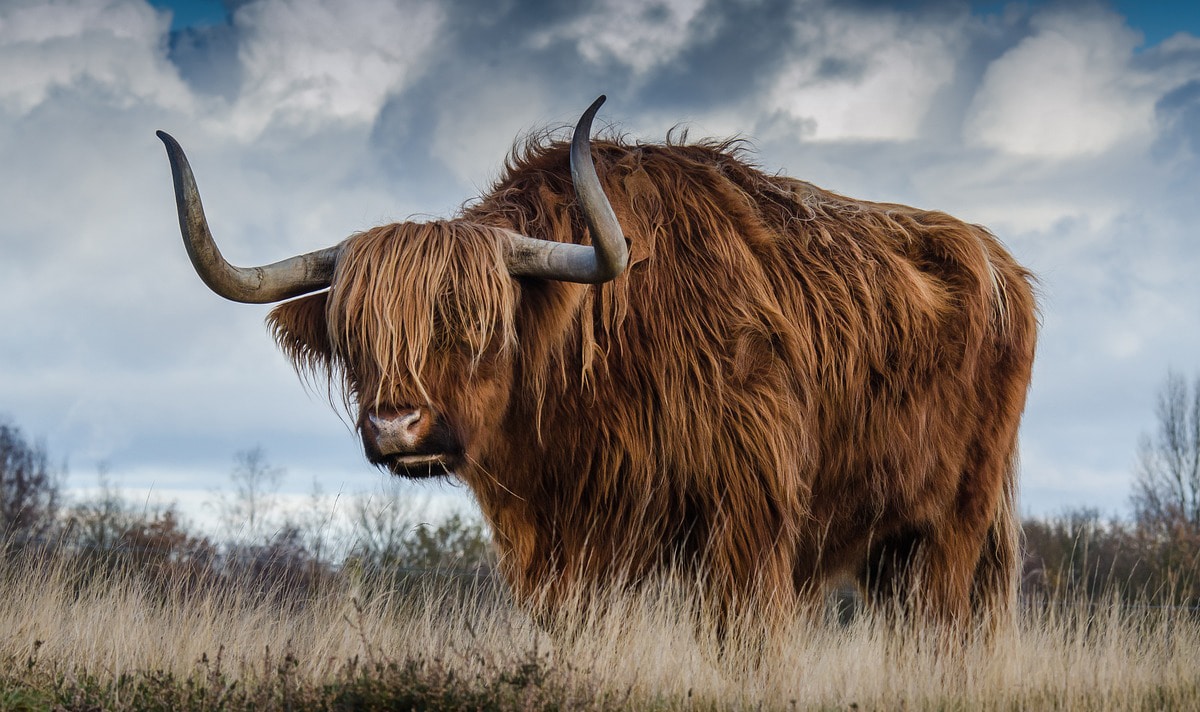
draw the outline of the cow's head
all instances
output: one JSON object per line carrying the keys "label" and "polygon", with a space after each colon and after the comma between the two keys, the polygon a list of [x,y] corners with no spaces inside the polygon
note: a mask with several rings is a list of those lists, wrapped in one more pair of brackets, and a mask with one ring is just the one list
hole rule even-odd
{"label": "cow's head", "polygon": [[238,268],[223,260],[211,236],[190,167],[177,141],[160,131],[171,162],[184,245],[200,277],[214,291],[230,300],[265,304],[300,296],[273,309],[269,321],[278,342],[300,370],[341,380],[348,405],[357,410],[357,423],[368,459],[402,476],[421,477],[448,472],[484,455],[512,391],[517,330],[514,321],[522,290],[516,276],[597,284],[620,275],[629,260],[626,242],[596,174],[590,154],[589,136],[592,119],[605,97],[600,97],[584,114],[576,127],[571,148],[571,171],[577,197],[594,246],[563,243],[519,234],[504,227],[461,220],[385,225],[351,237],[335,246],[260,267]]}

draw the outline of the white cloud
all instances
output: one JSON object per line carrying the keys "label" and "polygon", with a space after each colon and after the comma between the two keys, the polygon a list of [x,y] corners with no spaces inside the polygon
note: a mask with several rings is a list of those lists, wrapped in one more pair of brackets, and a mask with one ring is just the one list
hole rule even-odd
{"label": "white cloud", "polygon": [[[438,109],[432,144],[433,153],[449,167],[456,177],[465,183],[473,183],[481,190],[486,190],[493,178],[497,177],[515,139],[530,130],[546,124],[550,102],[539,85],[516,78],[488,77],[477,85],[472,84],[460,85],[455,93],[444,98]],[[479,107],[486,107],[486,112],[481,112]]]}
{"label": "white cloud", "polygon": [[1163,40],[1156,49],[1164,54],[1170,54],[1190,52],[1194,52],[1200,49],[1200,38],[1187,32],[1179,32]]}
{"label": "white cloud", "polygon": [[829,7],[801,13],[797,16],[795,50],[785,60],[765,99],[768,107],[806,125],[809,138],[820,140],[862,139],[875,140],[908,140],[917,136],[935,95],[954,79],[955,62],[963,46],[962,20],[948,20],[943,24],[916,21],[899,13],[875,10],[869,14]]}
{"label": "white cloud", "polygon": [[1032,18],[1033,33],[991,64],[974,99],[964,131],[967,142],[1020,155],[1059,158],[1102,153],[1124,142],[1149,140],[1154,127],[1154,103],[1165,90],[1154,79],[1131,70],[1133,50],[1141,41],[1140,35],[1125,25],[1120,17],[1109,14],[1087,14],[1050,11]]}
{"label": "white cloud", "polygon": [[956,151],[935,161],[923,161],[911,168],[911,180],[917,195],[914,200],[930,202],[964,219],[984,224],[1004,233],[1030,232],[1051,229],[1063,220],[1085,219],[1097,231],[1109,225],[1125,212],[1138,206],[1164,189],[1165,175],[1139,151],[1124,150],[1062,162],[1049,162],[1044,157],[1015,155],[987,149],[970,149]]}
{"label": "white cloud", "polygon": [[273,121],[311,131],[329,123],[371,124],[388,98],[410,84],[424,69],[424,62],[444,19],[437,3],[420,0],[397,2],[382,0],[347,3],[340,0],[258,0],[238,8],[233,21],[242,38],[239,55],[243,70],[243,86],[230,118],[233,131],[244,139],[254,138]]}
{"label": "white cloud", "polygon": [[142,102],[179,109],[186,109],[190,96],[174,68],[166,61],[164,40],[170,19],[140,0],[10,0],[0,5],[0,86],[0,107],[24,115],[43,103],[53,91],[95,87],[107,103],[119,106]]}
{"label": "white cloud", "polygon": [[[1200,348],[1193,322],[1200,296],[1194,153],[1164,155],[1152,107],[1167,92],[1197,77],[1196,38],[1183,34],[1134,56],[1135,36],[1116,18],[1078,10],[1037,18],[1027,36],[987,69],[970,39],[979,28],[965,15],[927,19],[887,8],[863,14],[814,2],[794,6],[795,33],[759,64],[746,67],[746,95],[695,102],[638,93],[693,70],[679,60],[717,22],[733,22],[716,3],[663,4],[648,17],[633,2],[618,2],[549,30],[541,48],[517,44],[502,52],[477,52],[436,4],[254,0],[237,12],[222,56],[241,82],[233,98],[192,93],[168,58],[166,19],[140,0],[0,0],[0,161],[1,321],[14,337],[0,343],[0,409],[81,473],[101,459],[138,480],[125,485],[187,490],[225,482],[234,452],[260,443],[288,470],[338,483],[352,473],[367,485],[384,477],[365,463],[355,436],[322,395],[306,395],[261,325],[266,309],[224,303],[196,280],[179,244],[167,165],[153,129],[170,129],[188,149],[218,239],[231,261],[256,264],[325,245],[388,218],[459,202],[494,175],[514,137],[529,127],[573,123],[589,98],[561,88],[611,60],[633,71],[611,73],[605,114],[638,138],[657,140],[676,122],[694,120],[694,136],[758,132],[761,164],[864,198],[912,202],[989,224],[1041,278],[1045,321],[1027,423],[1027,501],[1040,512],[1079,500],[1116,509],[1125,501],[1124,473],[1138,430],[1151,424],[1153,391],[1169,363],[1188,370]],[[406,135],[382,156],[372,141],[381,109],[420,79],[421,106],[402,95]],[[586,61],[551,69],[538,65],[554,40],[576,44]],[[524,38],[523,28],[497,26],[496,32]],[[414,162],[435,177],[404,175]],[[1194,117],[1178,110],[1167,118],[1182,125]],[[965,150],[945,134],[967,138]],[[198,52],[180,62],[208,60]]]}
{"label": "white cloud", "polygon": [[[332,83],[324,104],[311,109],[287,87],[302,71],[287,65],[296,57],[279,55],[278,84],[265,64],[246,69],[248,82],[239,103],[194,96],[167,56],[167,18],[141,0],[0,2],[0,166],[0,234],[6,257],[0,261],[0,319],[17,337],[0,345],[0,372],[20,375],[0,379],[0,417],[10,416],[77,469],[105,459],[120,467],[148,461],[188,466],[214,458],[223,463],[233,451],[263,442],[288,466],[299,459],[314,467],[358,467],[373,476],[356,443],[321,396],[308,397],[261,325],[264,310],[223,303],[197,282],[180,244],[166,159],[153,131],[159,127],[174,132],[188,150],[218,238],[231,260],[258,264],[334,242],[396,208],[399,200],[380,177],[368,149],[370,126],[388,93],[412,78],[383,50],[366,52],[360,65],[326,64],[306,69]],[[331,38],[309,13],[298,28],[276,23],[270,34],[241,20],[248,46],[287,45],[286,31],[294,30],[294,55],[303,54],[310,35],[326,35],[314,62],[329,60],[332,47],[377,46],[384,42],[382,27],[364,32],[360,4],[340,17],[348,34]],[[398,25],[395,5],[378,11],[403,57],[414,49],[401,25],[416,33],[430,28],[432,14],[417,8]],[[261,127],[271,120],[307,129],[269,145],[243,143],[228,127]],[[259,117],[251,117],[253,97],[263,105]],[[352,82],[351,71],[363,71],[365,85]],[[313,3],[292,3],[297,11],[310,10]],[[261,99],[273,90],[276,106]]]}
{"label": "white cloud", "polygon": [[576,42],[580,54],[591,63],[614,61],[629,67],[637,74],[642,74],[675,58],[703,29],[697,22],[707,0],[601,0],[591,12],[534,37],[534,45],[542,47],[556,41]]}

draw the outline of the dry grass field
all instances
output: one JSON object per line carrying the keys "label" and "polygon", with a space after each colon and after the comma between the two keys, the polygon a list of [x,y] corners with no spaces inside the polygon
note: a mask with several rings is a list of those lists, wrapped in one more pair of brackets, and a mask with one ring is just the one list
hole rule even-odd
{"label": "dry grass field", "polygon": [[258,712],[274,709],[869,709],[942,710],[1104,709],[1121,710],[1200,709],[1200,626],[1195,615],[1168,609],[1072,606],[1023,612],[1016,627],[991,643],[952,645],[860,615],[850,622],[797,623],[771,639],[706,641],[676,594],[666,590],[608,600],[600,613],[571,622],[571,634],[551,634],[497,594],[451,587],[369,592],[351,582],[339,582],[302,601],[224,591],[165,590],[133,578],[84,580],[67,565],[9,570],[0,584],[0,709],[253,709]]}

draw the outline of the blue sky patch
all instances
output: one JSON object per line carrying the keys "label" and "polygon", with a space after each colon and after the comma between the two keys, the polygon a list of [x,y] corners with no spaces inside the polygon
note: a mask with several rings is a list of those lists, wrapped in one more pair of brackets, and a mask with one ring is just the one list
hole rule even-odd
{"label": "blue sky patch", "polygon": [[192,27],[208,26],[226,23],[228,14],[224,4],[219,0],[149,0],[152,5],[161,9],[170,9],[173,13],[171,29],[175,31]]}

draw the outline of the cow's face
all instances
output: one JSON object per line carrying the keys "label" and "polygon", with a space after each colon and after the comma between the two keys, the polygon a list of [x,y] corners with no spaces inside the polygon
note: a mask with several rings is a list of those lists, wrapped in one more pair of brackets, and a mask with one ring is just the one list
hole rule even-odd
{"label": "cow's face", "polygon": [[591,246],[565,236],[566,222],[551,228],[555,235],[534,235],[459,221],[384,226],[352,237],[344,243],[257,267],[239,268],[224,261],[209,229],[191,168],[178,141],[160,131],[170,161],[181,233],[195,271],[214,292],[233,301],[263,304],[330,289],[282,304],[268,318],[278,341],[302,373],[325,376],[343,386],[347,404],[353,408],[368,458],[400,475],[429,476],[485,460],[511,399],[516,349],[515,316],[521,292],[517,279],[536,279],[551,283],[596,284],[615,279],[628,266],[628,245],[593,164],[589,139],[593,119],[605,97],[599,97],[581,117],[570,144],[570,178],[575,194],[572,199],[541,186],[536,204],[514,198],[523,192],[514,186],[482,200],[476,207],[483,220],[524,224],[574,202],[590,236]]}
{"label": "cow's face", "polygon": [[439,475],[485,460],[509,401],[513,380],[515,341],[514,317],[520,288],[505,269],[502,238],[492,229],[459,222],[390,224],[348,239],[329,290],[282,304],[268,318],[279,343],[300,370],[340,381],[349,407],[355,412],[367,459],[399,475],[418,478]]}

